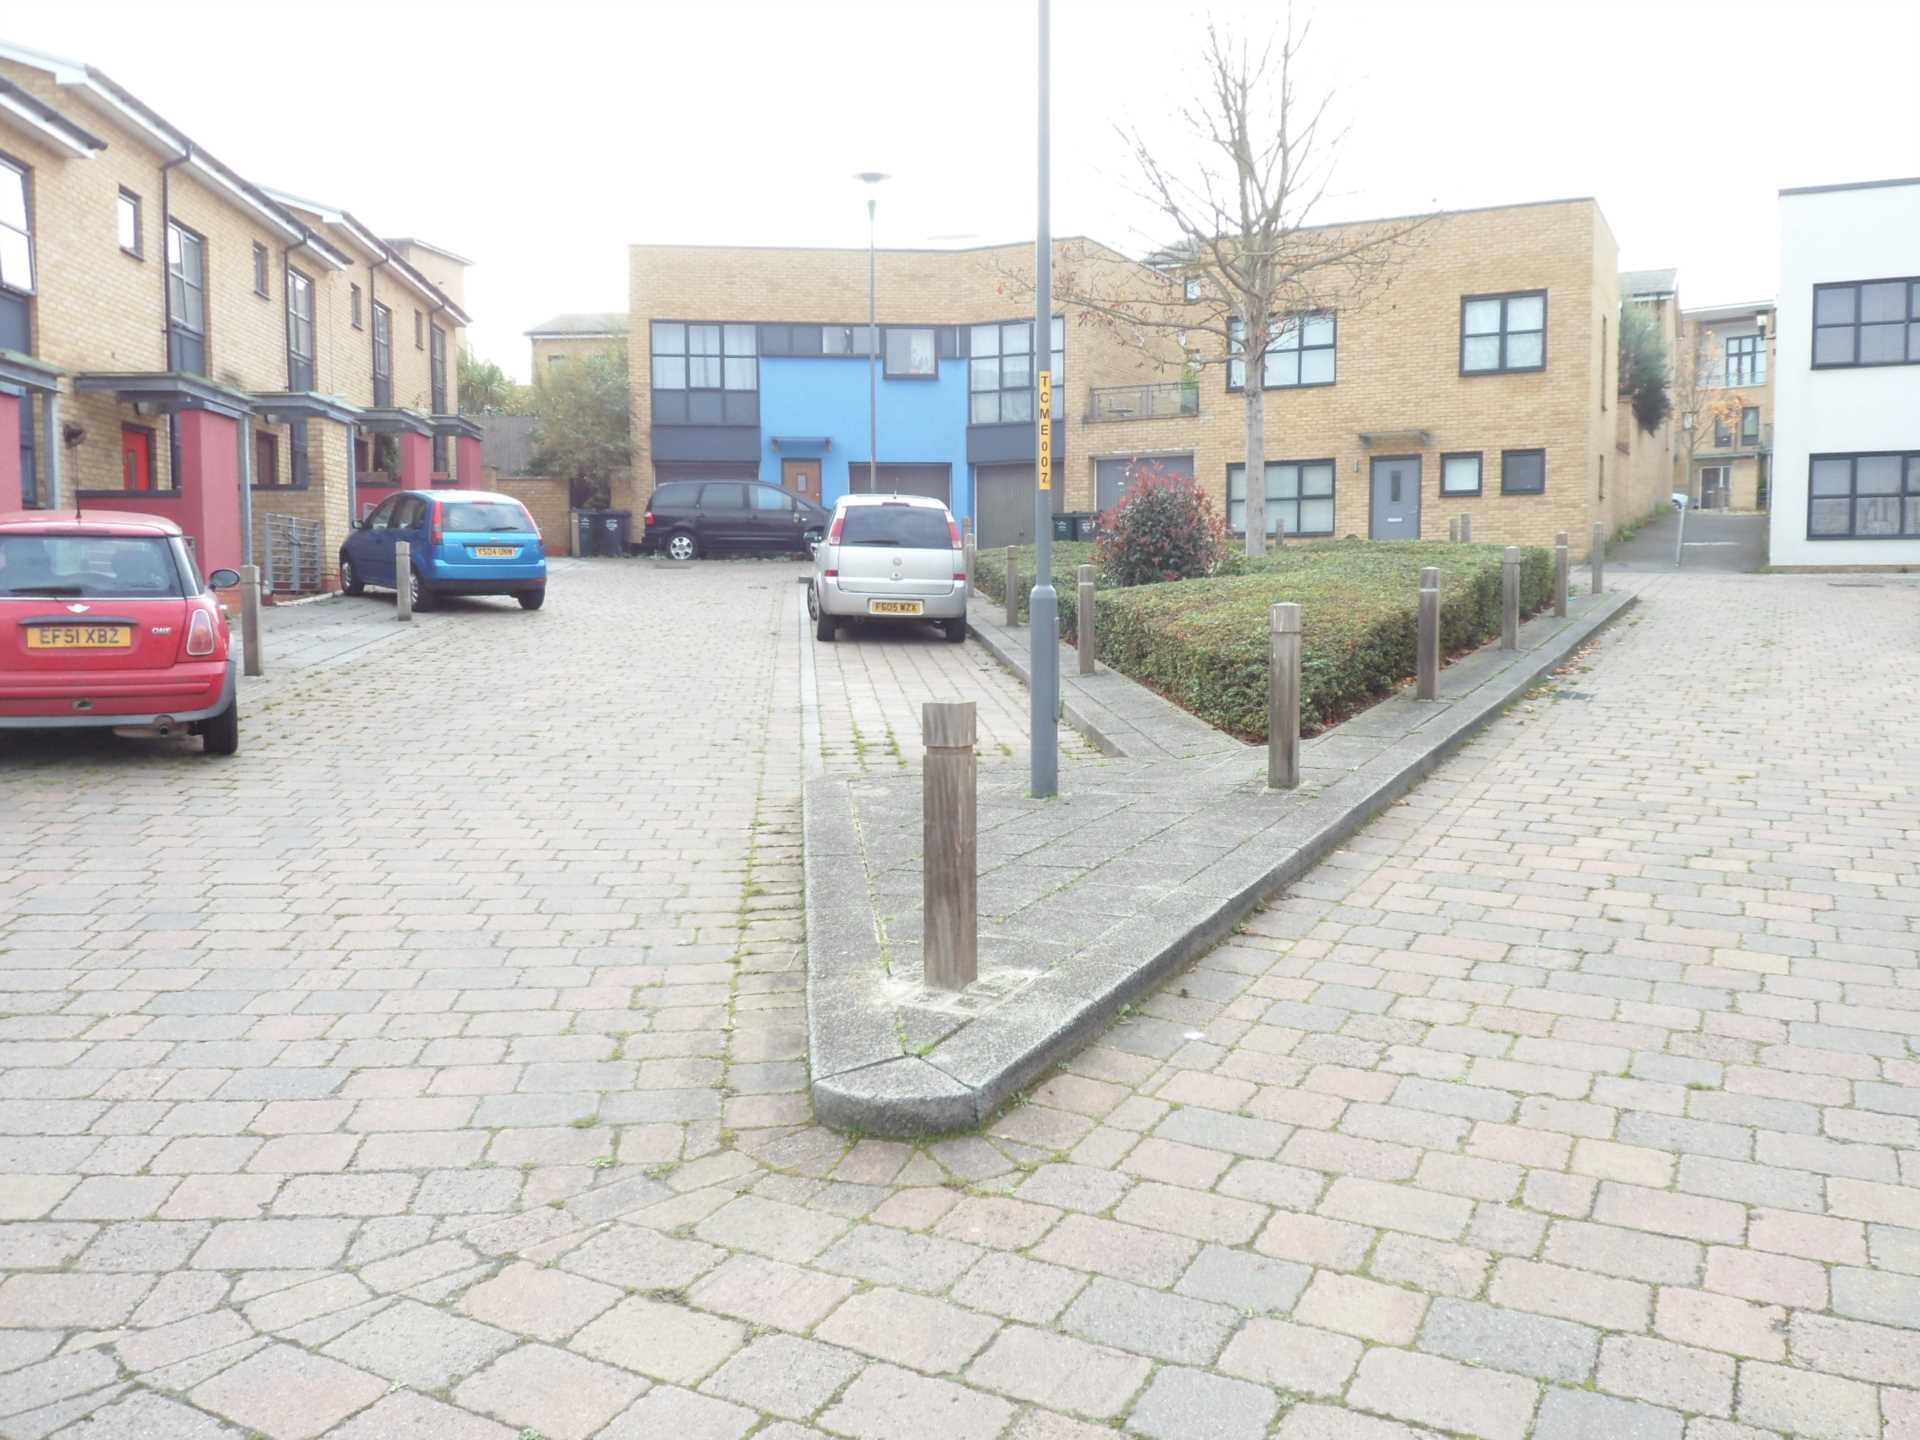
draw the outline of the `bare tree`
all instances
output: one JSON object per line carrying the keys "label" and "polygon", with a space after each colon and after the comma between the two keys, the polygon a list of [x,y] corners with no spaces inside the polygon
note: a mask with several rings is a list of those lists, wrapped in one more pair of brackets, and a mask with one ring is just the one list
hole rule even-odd
{"label": "bare tree", "polygon": [[1319,312],[1358,309],[1385,289],[1431,216],[1331,225],[1318,223],[1344,135],[1329,120],[1332,92],[1313,98],[1303,95],[1300,57],[1311,26],[1296,26],[1290,10],[1284,25],[1258,45],[1209,22],[1202,51],[1205,86],[1199,98],[1174,114],[1197,145],[1199,156],[1159,151],[1138,128],[1119,131],[1135,169],[1138,193],[1172,241],[1141,265],[1089,247],[1063,255],[1054,276],[1054,296],[1162,365],[1181,364],[1185,370],[1224,363],[1242,370],[1246,440],[1246,552],[1257,556],[1266,548],[1264,392],[1270,348],[1297,342],[1298,328]]}
{"label": "bare tree", "polygon": [[1707,326],[1697,322],[1683,329],[1680,338],[1681,357],[1675,367],[1671,390],[1674,412],[1679,420],[1684,472],[1681,478],[1682,489],[1692,498],[1696,452],[1708,427],[1717,427],[1736,434],[1746,402],[1743,392],[1722,385],[1725,369],[1724,346],[1716,342]]}

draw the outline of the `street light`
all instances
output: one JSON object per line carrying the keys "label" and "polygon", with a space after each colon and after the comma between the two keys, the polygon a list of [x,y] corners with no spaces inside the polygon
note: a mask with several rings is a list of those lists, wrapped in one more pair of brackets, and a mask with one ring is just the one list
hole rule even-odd
{"label": "street light", "polygon": [[874,229],[876,205],[875,187],[890,177],[881,171],[858,172],[854,177],[868,187],[867,210],[869,221],[869,324],[868,328],[869,392],[869,491],[877,494],[877,342]]}
{"label": "street light", "polygon": [[1052,437],[1050,159],[1050,0],[1038,0],[1037,229],[1035,249],[1036,301],[1033,340],[1034,405],[1036,465],[1034,500],[1036,564],[1029,604],[1030,793],[1036,798],[1051,798],[1058,790],[1059,641],[1057,596],[1053,586],[1051,555],[1052,523]]}

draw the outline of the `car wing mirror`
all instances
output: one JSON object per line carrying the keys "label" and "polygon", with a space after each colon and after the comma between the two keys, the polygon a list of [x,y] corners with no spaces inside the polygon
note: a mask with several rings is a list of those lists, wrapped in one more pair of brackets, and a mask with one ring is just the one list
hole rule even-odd
{"label": "car wing mirror", "polygon": [[236,570],[225,567],[213,570],[207,577],[207,584],[214,589],[229,589],[237,587],[241,584],[241,577]]}

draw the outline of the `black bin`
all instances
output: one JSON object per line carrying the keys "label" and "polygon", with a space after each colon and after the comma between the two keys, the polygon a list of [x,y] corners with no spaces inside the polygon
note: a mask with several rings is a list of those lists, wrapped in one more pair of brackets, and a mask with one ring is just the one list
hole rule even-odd
{"label": "black bin", "polygon": [[595,513],[597,541],[595,554],[618,557],[624,557],[628,554],[632,523],[632,511],[623,509],[610,509]]}
{"label": "black bin", "polygon": [[1052,515],[1053,538],[1059,541],[1068,542],[1076,539],[1076,516],[1066,513],[1056,513]]}

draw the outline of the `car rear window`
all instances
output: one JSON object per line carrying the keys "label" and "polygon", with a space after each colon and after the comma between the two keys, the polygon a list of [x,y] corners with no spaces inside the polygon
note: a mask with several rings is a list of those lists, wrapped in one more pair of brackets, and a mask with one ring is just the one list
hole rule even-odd
{"label": "car rear window", "polygon": [[75,535],[0,535],[0,596],[98,597],[103,598],[159,598],[184,596],[186,590],[170,544],[163,538]]}
{"label": "car rear window", "polygon": [[952,542],[945,512],[925,507],[889,504],[848,506],[841,536],[842,545],[889,546],[914,549],[952,549]]}
{"label": "car rear window", "polygon": [[674,483],[660,486],[650,499],[649,509],[660,510],[692,507],[696,502],[695,494],[696,486],[684,483]]}
{"label": "car rear window", "polygon": [[508,502],[462,502],[448,504],[443,528],[457,532],[489,531],[494,532],[533,533],[534,527],[528,514],[519,504]]}

